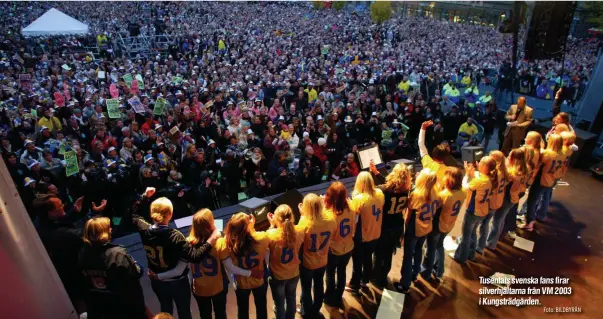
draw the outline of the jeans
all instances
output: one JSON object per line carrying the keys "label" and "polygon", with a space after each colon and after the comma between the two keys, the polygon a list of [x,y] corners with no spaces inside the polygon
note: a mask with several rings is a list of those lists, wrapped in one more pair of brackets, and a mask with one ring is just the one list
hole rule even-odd
{"label": "jeans", "polygon": [[186,319],[191,319],[192,315],[190,310],[191,298],[191,289],[188,277],[185,276],[179,279],[171,281],[167,281],[151,280],[151,286],[159,301],[161,312],[165,312],[173,315],[173,302],[175,302],[179,318]]}
{"label": "jeans", "polygon": [[214,296],[198,296],[194,294],[193,296],[197,302],[201,319],[212,319],[212,307],[216,319],[227,319],[226,312],[227,291],[226,289]]}
{"label": "jeans", "polygon": [[441,278],[443,277],[445,264],[445,253],[443,244],[447,233],[443,233],[434,227],[432,231],[427,237],[427,246],[426,257],[423,264],[422,269],[422,276],[425,278],[430,278],[432,273],[434,273],[436,277]]}
{"label": "jeans", "polygon": [[[527,201],[528,206],[527,213],[527,222],[529,223],[536,220],[536,219],[543,220],[546,215],[550,201],[552,193],[552,187],[545,187],[540,185],[536,182],[530,189]],[[540,208],[541,209],[537,209],[539,198],[543,195],[543,202]]]}
{"label": "jeans", "polygon": [[251,293],[253,293],[256,310],[256,319],[267,319],[267,302],[266,298],[267,288],[265,284],[264,284],[259,287],[251,289],[240,289],[242,288],[235,289],[235,291],[237,302],[237,308],[238,314],[237,318],[242,319],[249,319],[249,297]]}
{"label": "jeans", "polygon": [[475,254],[476,242],[476,233],[477,227],[481,221],[486,217],[484,216],[477,216],[472,212],[466,212],[463,223],[462,231],[462,235],[461,242],[455,253],[454,259],[463,264],[469,259],[473,259]]}
{"label": "jeans", "polygon": [[[301,316],[312,318],[317,317],[322,306],[324,298],[324,277],[327,266],[316,269],[309,269],[303,266],[300,266],[301,290]],[[312,292],[314,296],[312,298]]]}
{"label": "jeans", "polygon": [[[508,213],[514,208],[515,204],[509,199],[505,197],[502,207],[498,209],[494,215],[492,223],[492,227],[487,237],[486,247],[492,250],[495,250],[498,242],[502,233],[504,225],[506,222]],[[515,226],[515,215],[514,217],[513,224]]]}
{"label": "jeans", "polygon": [[476,249],[478,253],[483,253],[485,246],[486,248],[486,243],[488,235],[490,231],[490,222],[497,211],[498,210],[491,210],[479,224],[480,228],[480,236],[477,245]]}
{"label": "jeans", "polygon": [[275,319],[291,319],[295,318],[296,308],[296,290],[299,280],[299,276],[286,280],[280,280],[272,278],[269,281],[274,303]]}
{"label": "jeans", "polygon": [[361,279],[364,284],[368,284],[371,278],[372,268],[372,260],[377,240],[375,240],[368,242],[355,242],[355,248],[352,255],[353,266],[353,270],[352,275],[350,281],[350,287],[356,290],[360,289],[360,285]]}
{"label": "jeans", "polygon": [[403,262],[401,274],[402,274],[401,284],[404,289],[410,288],[412,282],[418,275],[421,269],[421,266],[423,254],[423,246],[426,240],[427,236],[419,237],[415,237],[415,218],[413,215],[412,218],[405,233]]}
{"label": "jeans", "polygon": [[325,303],[336,306],[342,304],[342,296],[345,289],[346,281],[346,269],[353,252],[351,251],[343,255],[335,255],[329,252],[327,269],[326,272],[326,282]]}
{"label": "jeans", "polygon": [[493,134],[494,133],[485,133],[483,138],[482,140],[483,144],[484,152],[487,152],[490,140]]}
{"label": "jeans", "polygon": [[403,235],[403,229],[389,229],[382,231],[381,235],[376,244],[373,265],[373,274],[376,283],[385,286],[387,283],[387,276],[391,269],[393,254]]}

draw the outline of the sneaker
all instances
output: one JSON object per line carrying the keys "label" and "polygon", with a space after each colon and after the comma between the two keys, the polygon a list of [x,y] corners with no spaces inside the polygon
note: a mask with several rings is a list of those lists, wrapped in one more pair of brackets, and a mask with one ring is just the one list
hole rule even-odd
{"label": "sneaker", "polygon": [[354,295],[359,295],[359,290],[357,289],[352,288],[349,283],[348,283],[344,289],[346,291]]}
{"label": "sneaker", "polygon": [[401,293],[406,294],[409,292],[410,288],[410,287],[407,288],[403,287],[401,283],[400,282],[396,282],[395,284],[394,282],[394,287],[397,291]]}

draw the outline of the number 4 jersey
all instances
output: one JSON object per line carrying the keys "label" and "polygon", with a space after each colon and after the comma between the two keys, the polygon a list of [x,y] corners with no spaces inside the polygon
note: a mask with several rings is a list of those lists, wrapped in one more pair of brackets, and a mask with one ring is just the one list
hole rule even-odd
{"label": "number 4 jersey", "polygon": [[353,211],[357,212],[359,219],[356,230],[356,235],[361,236],[362,242],[369,242],[378,239],[381,234],[381,227],[383,220],[382,214],[384,203],[384,194],[380,189],[376,189],[373,197],[368,194],[359,194],[354,196],[351,202],[351,206]]}

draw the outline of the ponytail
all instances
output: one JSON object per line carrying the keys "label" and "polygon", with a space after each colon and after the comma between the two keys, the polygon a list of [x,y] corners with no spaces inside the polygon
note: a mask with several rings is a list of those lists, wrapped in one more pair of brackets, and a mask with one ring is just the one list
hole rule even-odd
{"label": "ponytail", "polygon": [[283,204],[278,206],[274,213],[274,217],[278,227],[282,230],[281,241],[285,247],[289,248],[293,247],[296,241],[296,235],[294,223],[295,221],[295,217],[291,208],[287,204]]}
{"label": "ponytail", "polygon": [[293,223],[289,219],[285,219],[282,230],[282,235],[281,239],[285,246],[285,247],[289,248],[293,248],[294,245],[296,240],[296,236],[295,229]]}

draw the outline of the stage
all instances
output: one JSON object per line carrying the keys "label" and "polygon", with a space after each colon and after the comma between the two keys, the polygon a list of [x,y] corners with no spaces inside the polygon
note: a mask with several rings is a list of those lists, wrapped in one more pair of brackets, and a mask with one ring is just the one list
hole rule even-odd
{"label": "stage", "polygon": [[[513,239],[503,238],[495,252],[487,250],[483,256],[478,255],[476,262],[469,262],[463,267],[450,258],[446,256],[446,271],[443,282],[438,287],[435,282],[428,283],[421,279],[415,284],[405,299],[402,318],[426,318],[430,317],[445,318],[514,318],[559,317],[559,314],[545,314],[543,306],[577,306],[582,308],[580,314],[564,314],[576,318],[593,318],[601,316],[596,305],[603,303],[603,285],[600,278],[603,268],[603,219],[600,202],[603,197],[603,183],[591,177],[591,173],[571,168],[564,179],[568,186],[562,183],[555,189],[546,224],[538,223],[533,233],[518,231],[518,235],[535,242],[533,254],[513,247]],[[495,288],[491,285],[482,286],[479,282],[479,276],[489,277],[496,272],[512,274],[518,277],[566,277],[570,279],[569,286],[573,289],[570,296],[537,296],[542,302],[541,306],[478,306],[478,290],[483,287]],[[381,292],[369,284],[370,291],[358,298],[344,292],[346,312],[324,306],[321,311],[328,318],[375,318],[381,298]],[[136,233],[113,241],[126,246],[138,262],[146,269],[146,257]],[[153,312],[159,312],[159,304],[150,287],[149,278],[145,275],[142,279],[146,303]],[[403,252],[399,249],[394,257],[390,280],[399,280]],[[228,301],[228,317],[235,318],[237,313],[236,302],[232,286],[229,286]],[[236,206],[215,211],[216,219],[226,219],[237,210]],[[324,183],[299,190],[302,194],[313,192],[320,194],[324,193]],[[274,318],[271,295],[268,291],[269,318]],[[198,319],[198,308],[192,300],[193,317]],[[353,187],[354,178],[342,181],[349,187]],[[351,278],[352,265],[350,261],[346,277]],[[255,317],[253,302],[251,302],[251,318]],[[182,233],[187,234],[189,229],[183,228]],[[298,285],[298,299],[301,290]]]}

